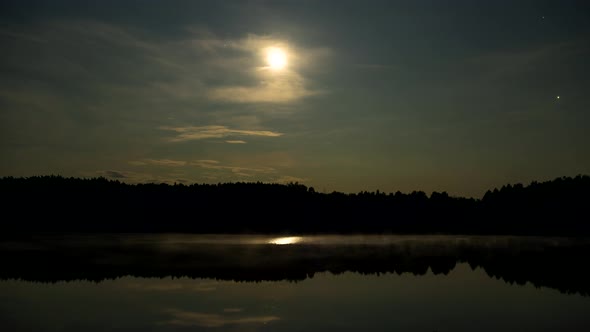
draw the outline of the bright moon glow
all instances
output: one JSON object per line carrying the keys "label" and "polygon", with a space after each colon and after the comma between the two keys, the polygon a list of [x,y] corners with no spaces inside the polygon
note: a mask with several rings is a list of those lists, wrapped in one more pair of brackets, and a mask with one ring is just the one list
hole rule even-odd
{"label": "bright moon glow", "polygon": [[267,49],[266,54],[266,58],[267,62],[271,69],[276,70],[280,70],[286,67],[287,63],[287,56],[284,50],[281,49],[276,47],[271,47]]}
{"label": "bright moon glow", "polygon": [[300,237],[283,237],[279,238],[272,239],[268,242],[271,244],[279,245],[283,245],[294,244],[299,242],[303,239]]}

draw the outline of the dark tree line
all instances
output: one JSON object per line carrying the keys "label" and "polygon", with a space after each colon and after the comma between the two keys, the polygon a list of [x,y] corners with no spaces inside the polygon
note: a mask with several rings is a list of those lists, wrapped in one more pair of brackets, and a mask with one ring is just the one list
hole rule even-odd
{"label": "dark tree line", "polygon": [[84,179],[49,176],[22,178],[5,177],[0,179],[1,206],[4,213],[1,224],[2,229],[10,231],[101,232],[174,232],[219,233],[429,233],[590,235],[589,209],[590,205],[590,177],[581,175],[573,178],[565,177],[540,183],[508,185],[487,192],[482,199],[452,197],[445,192],[428,195],[421,191],[406,193],[361,192],[353,195],[337,192],[325,194],[298,183],[283,184],[249,183],[199,184],[141,184],[133,185],[103,178]]}

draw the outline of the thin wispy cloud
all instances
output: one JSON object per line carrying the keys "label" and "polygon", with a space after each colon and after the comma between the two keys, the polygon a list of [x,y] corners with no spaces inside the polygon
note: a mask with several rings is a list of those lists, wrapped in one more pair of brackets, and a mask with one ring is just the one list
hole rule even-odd
{"label": "thin wispy cloud", "polygon": [[[186,168],[195,167],[205,170],[231,174],[235,176],[248,177],[276,174],[277,170],[271,167],[248,167],[236,165],[232,165],[224,164],[216,160],[200,160],[188,161],[164,159],[144,159],[140,160],[127,162],[128,164],[139,167],[152,165],[175,168],[182,167],[186,170]],[[101,171],[100,174],[106,177],[116,179],[127,179],[131,180],[146,179],[150,178],[152,176],[141,173],[116,171]],[[171,182],[167,177],[164,182]],[[170,173],[170,176],[177,175],[177,174]],[[289,181],[280,181],[284,183]]]}
{"label": "thin wispy cloud", "polygon": [[165,325],[184,326],[184,327],[193,326],[213,328],[223,327],[229,325],[262,324],[267,324],[274,321],[280,320],[280,317],[271,315],[251,316],[234,315],[238,312],[229,312],[224,315],[211,313],[193,312],[174,309],[170,309],[165,311],[172,316],[170,320],[160,323]]}
{"label": "thin wispy cloud", "polygon": [[[192,29],[183,27],[184,32],[171,39],[152,38],[147,30],[95,20],[75,19],[55,19],[36,22],[23,28],[8,24],[0,29],[0,37],[19,57],[1,54],[1,66],[7,73],[26,72],[37,78],[32,84],[20,84],[17,76],[4,76],[5,82],[18,82],[0,86],[0,99],[5,102],[8,122],[3,123],[7,134],[14,142],[31,142],[30,132],[39,132],[38,124],[47,121],[53,125],[48,129],[43,129],[52,144],[71,144],[65,138],[72,136],[81,137],[75,144],[99,150],[114,141],[132,151],[166,142],[173,143],[210,140],[220,143],[236,145],[252,144],[255,140],[277,138],[285,135],[282,131],[264,127],[261,114],[271,108],[267,105],[251,105],[270,102],[287,103],[322,92],[313,85],[312,68],[331,55],[327,48],[309,47],[271,36],[247,35],[226,38],[204,28]],[[276,161],[239,160],[232,155],[213,154],[226,161],[214,163],[190,161],[195,157],[172,150],[173,158],[158,158],[130,159],[125,165],[113,164],[98,171],[94,169],[80,170],[91,176],[102,176],[131,183],[160,182],[171,183],[188,183],[197,180],[220,181],[267,180],[281,176]],[[264,51],[269,46],[280,47],[288,52],[288,66],[279,72],[270,69]],[[49,83],[57,81],[75,82],[77,98],[72,98],[64,85]],[[28,121],[32,110],[40,115],[39,121]],[[219,107],[220,102],[251,104],[244,106],[230,105]],[[138,129],[131,138],[126,136],[130,127]],[[187,174],[171,175],[171,169],[181,170]],[[186,126],[187,122],[207,124],[202,126]],[[153,135],[153,128],[161,129],[161,135]],[[21,129],[17,129],[9,123],[19,123]],[[42,58],[34,54],[48,54]]]}
{"label": "thin wispy cloud", "polygon": [[107,171],[103,171],[99,172],[99,175],[102,176],[109,178],[116,179],[125,179],[129,177],[125,172],[116,171],[110,170],[105,170]]}
{"label": "thin wispy cloud", "polygon": [[218,283],[212,282],[203,282],[194,284],[190,284],[179,282],[151,283],[152,282],[135,282],[124,285],[125,287],[132,290],[143,291],[151,291],[155,292],[159,291],[166,292],[176,291],[183,292],[211,292],[216,290]]}
{"label": "thin wispy cloud", "polygon": [[213,170],[224,171],[228,171],[236,175],[250,177],[256,174],[268,174],[275,173],[276,169],[269,167],[247,167],[227,165],[221,164],[220,162],[212,160],[197,160],[190,163],[190,165],[199,167],[204,169]]}
{"label": "thin wispy cloud", "polygon": [[309,180],[305,178],[303,178],[292,176],[287,176],[283,175],[285,176],[281,176],[273,180],[275,181],[272,182],[283,183],[296,183],[294,182],[303,183]]}
{"label": "thin wispy cloud", "polygon": [[[209,31],[188,28],[174,39],[162,39],[148,38],[150,32],[121,25],[91,20],[51,20],[29,25],[24,29],[19,25],[5,25],[0,30],[0,41],[4,41],[19,57],[0,55],[0,67],[23,70],[39,77],[39,82],[66,79],[85,83],[79,85],[80,93],[105,100],[108,95],[108,103],[92,106],[85,104],[76,106],[97,117],[104,117],[130,100],[135,101],[132,107],[124,107],[126,116],[145,116],[146,112],[161,112],[162,108],[176,110],[185,107],[187,101],[202,105],[205,113],[209,102],[254,103],[289,102],[320,93],[320,90],[311,87],[308,67],[330,54],[325,48],[308,48],[268,36],[250,35],[234,38],[222,38]],[[39,100],[38,95],[45,94],[55,99],[57,103],[67,104],[67,95],[55,90],[60,86],[53,86],[49,91],[46,84],[32,85],[12,84],[0,87],[0,94],[10,95],[15,106],[25,108],[27,103]],[[268,70],[263,49],[270,46],[280,46],[289,51],[289,66],[279,74]],[[108,58],[100,56],[105,49],[110,51]],[[39,53],[48,54],[44,57],[37,57]]]}
{"label": "thin wispy cloud", "polygon": [[[109,179],[121,181],[134,184],[141,183],[164,183],[169,184],[180,183],[187,184],[191,183],[229,181],[260,181],[270,183],[280,183],[285,184],[294,182],[305,183],[310,179],[283,174],[281,170],[272,167],[258,166],[245,166],[226,164],[216,160],[207,160],[181,161],[162,159],[144,159],[142,160],[129,162],[128,164],[139,167],[144,167],[150,165],[155,165],[168,167],[175,170],[182,170],[182,173],[174,172],[168,172],[164,174],[157,174],[145,172],[140,172],[117,170],[103,170],[90,173],[84,173],[83,176],[90,177],[101,176]],[[185,177],[185,172],[190,172],[195,169],[200,169],[198,175],[191,175],[190,178]]]}
{"label": "thin wispy cloud", "polygon": [[207,164],[219,164],[220,162],[216,160],[196,160],[198,161],[194,161],[197,162]]}
{"label": "thin wispy cloud", "polygon": [[142,172],[138,172],[118,170],[102,170],[89,173],[83,172],[79,173],[85,177],[91,177],[100,176],[108,179],[121,181],[132,184],[143,183],[164,183],[168,184],[181,183],[194,183],[194,180],[185,178],[181,178],[172,174],[155,174]]}
{"label": "thin wispy cloud", "polygon": [[[300,69],[318,61],[318,59],[328,57],[331,52],[328,48],[312,49],[305,49],[276,38],[252,34],[240,39],[218,39],[213,36],[203,39],[193,40],[193,46],[218,56],[209,64],[222,68],[232,70],[232,75],[236,75],[246,79],[240,84],[225,84],[215,87],[210,87],[207,91],[207,96],[213,100],[234,103],[287,103],[296,101],[304,98],[322,93],[323,91],[309,88],[309,78],[304,77]],[[279,71],[273,71],[266,61],[265,50],[269,48],[279,48],[285,51],[288,65]],[[222,56],[232,52],[232,56]]]}
{"label": "thin wispy cloud", "polygon": [[260,84],[253,86],[230,86],[210,89],[208,93],[208,97],[215,100],[237,103],[283,103],[295,101],[302,98],[319,94],[319,91],[310,91],[305,87],[303,78],[298,73],[287,71],[280,76],[274,77],[265,80]]}
{"label": "thin wispy cloud", "polygon": [[129,161],[128,164],[135,166],[143,166],[148,165],[148,163],[144,161]]}
{"label": "thin wispy cloud", "polygon": [[139,162],[143,162],[147,164],[161,166],[175,167],[179,167],[186,166],[186,161],[179,160],[163,159],[143,159],[145,160]]}
{"label": "thin wispy cloud", "polygon": [[270,137],[278,137],[283,135],[283,133],[263,130],[251,130],[233,129],[223,126],[210,125],[208,126],[197,126],[175,127],[167,127],[169,126],[160,127],[161,130],[171,131],[176,133],[176,136],[166,139],[170,142],[180,142],[194,140],[199,140],[217,138],[249,136]]}
{"label": "thin wispy cloud", "polygon": [[[143,1],[140,12],[130,6],[101,5],[99,11],[90,12],[86,1],[67,1],[67,15],[47,1],[0,1],[0,43],[4,52],[0,52],[0,176],[27,176],[47,174],[102,176],[127,182],[170,182],[289,181],[297,178],[312,179],[314,187],[353,192],[373,188],[388,191],[413,191],[417,182],[423,191],[448,191],[459,195],[478,196],[491,185],[513,179],[524,181],[590,172],[590,154],[585,153],[590,134],[588,80],[590,49],[587,15],[579,1],[553,1],[554,5],[525,6],[494,1],[478,2],[478,6],[458,6],[452,10],[381,1],[377,7],[356,0],[334,12],[334,5],[325,2],[269,1],[175,1]],[[504,20],[507,29],[497,29],[498,20],[525,13],[526,24],[521,20]],[[481,20],[457,23],[456,17],[476,17],[483,10],[488,14]],[[435,20],[423,20],[420,30],[406,17],[439,17]],[[273,64],[271,49],[279,50],[279,65]],[[363,34],[358,24],[381,33]],[[350,17],[363,12],[356,25],[350,23]],[[217,159],[219,163],[193,162],[197,159]],[[166,24],[153,24],[165,12]],[[515,167],[515,155],[527,158]]]}

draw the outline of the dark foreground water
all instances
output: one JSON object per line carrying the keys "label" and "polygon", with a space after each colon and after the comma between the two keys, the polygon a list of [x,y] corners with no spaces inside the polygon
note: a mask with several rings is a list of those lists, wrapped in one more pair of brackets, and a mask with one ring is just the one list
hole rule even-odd
{"label": "dark foreground water", "polygon": [[332,236],[310,237],[151,235],[57,236],[53,235],[5,239],[0,243],[0,330],[7,331],[319,331],[590,331],[590,273],[587,269],[589,240],[576,239],[496,237],[400,236]]}

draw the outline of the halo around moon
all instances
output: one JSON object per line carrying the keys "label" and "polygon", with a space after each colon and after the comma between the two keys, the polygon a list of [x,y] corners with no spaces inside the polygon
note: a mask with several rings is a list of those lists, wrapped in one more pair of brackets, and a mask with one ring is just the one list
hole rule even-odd
{"label": "halo around moon", "polygon": [[284,69],[287,65],[287,56],[286,52],[282,49],[277,47],[270,47],[266,49],[266,60],[269,67],[273,70],[280,70]]}

